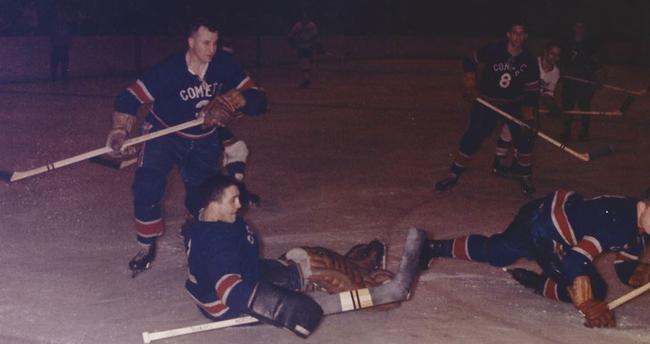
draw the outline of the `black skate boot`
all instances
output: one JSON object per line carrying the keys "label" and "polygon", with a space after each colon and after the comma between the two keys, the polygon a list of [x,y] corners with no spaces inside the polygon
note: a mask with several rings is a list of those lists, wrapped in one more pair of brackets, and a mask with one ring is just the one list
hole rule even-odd
{"label": "black skate boot", "polygon": [[544,275],[528,270],[521,268],[515,268],[505,270],[510,273],[514,279],[522,285],[527,288],[532,289],[538,294],[542,294],[543,289],[546,278]]}
{"label": "black skate boot", "polygon": [[136,277],[140,273],[150,268],[151,264],[155,258],[156,254],[156,244],[155,242],[147,247],[143,246],[139,252],[133,257],[129,263],[129,268],[132,272],[132,278]]}
{"label": "black skate boot", "polygon": [[421,270],[427,270],[433,258],[442,257],[452,257],[452,250],[453,240],[426,240],[423,245],[420,256],[419,262],[419,266]]}
{"label": "black skate boot", "polygon": [[435,190],[439,192],[442,192],[447,191],[451,189],[457,184],[459,177],[455,175],[451,174],[450,175],[443,179],[439,181],[435,184]]}
{"label": "black skate boot", "polygon": [[509,168],[505,166],[502,165],[502,162],[503,158],[499,156],[495,156],[493,163],[492,169],[492,173],[498,176],[509,178],[507,177],[511,177],[511,172]]}
{"label": "black skate boot", "polygon": [[528,175],[529,176],[525,176],[521,177],[521,185],[522,193],[527,196],[530,196],[536,192],[536,188],[535,187],[532,180],[532,176]]}

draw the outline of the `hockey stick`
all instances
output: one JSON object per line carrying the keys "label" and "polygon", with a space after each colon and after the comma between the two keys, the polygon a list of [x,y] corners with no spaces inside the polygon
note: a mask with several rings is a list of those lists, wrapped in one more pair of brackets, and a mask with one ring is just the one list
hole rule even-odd
{"label": "hockey stick", "polygon": [[[561,150],[566,152],[583,161],[590,161],[596,158],[613,153],[613,147],[610,145],[596,149],[586,153],[581,153],[574,150],[540,131],[535,131],[536,135],[561,149]],[[494,106],[488,102],[480,98],[476,98],[476,101],[515,123],[521,127],[530,128],[530,126],[525,123],[502,110]]]}
{"label": "hockey stick", "polygon": [[636,297],[650,290],[650,283],[649,283],[637,288],[618,298],[614,300],[609,302],[607,305],[610,310],[614,309]]}
{"label": "hockey stick", "polygon": [[[420,254],[426,235],[423,230],[411,227],[408,232],[403,254],[399,268],[391,282],[379,286],[343,292],[336,294],[317,293],[312,295],[313,299],[318,302],[326,315],[334,314],[408,300],[410,293],[411,286],[418,272],[418,262]],[[257,322],[256,318],[249,316],[245,316],[237,318],[157,332],[143,332],[142,336],[145,344],[156,340],[194,333]]]}
{"label": "hockey stick", "polygon": [[[0,170],[0,178],[8,182],[13,182],[56,169],[98,156],[112,152],[112,148],[108,147],[104,147],[94,150],[48,164],[34,169],[23,171],[10,171]],[[202,117],[154,132],[133,138],[125,141],[122,147],[127,147],[131,146],[192,127],[195,127],[202,124],[204,120]]]}
{"label": "hockey stick", "polygon": [[[620,110],[612,111],[586,111],[574,110],[570,110],[568,111],[562,111],[562,114],[575,115],[584,115],[605,116],[611,116],[613,117],[618,116],[622,116],[623,114]],[[540,109],[539,113],[549,113],[552,111],[544,109]]]}
{"label": "hockey stick", "polygon": [[616,86],[597,82],[589,80],[568,75],[561,76],[566,79],[584,83],[605,88],[625,93],[632,95],[639,96],[645,95],[648,91],[649,86],[648,88],[637,91],[631,90]]}

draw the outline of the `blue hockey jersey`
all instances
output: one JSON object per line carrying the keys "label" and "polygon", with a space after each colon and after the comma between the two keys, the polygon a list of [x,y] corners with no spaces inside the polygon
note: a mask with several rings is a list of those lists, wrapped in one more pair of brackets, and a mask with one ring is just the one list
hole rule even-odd
{"label": "blue hockey jersey", "polygon": [[[178,52],[144,73],[142,77],[134,82],[116,97],[115,104],[115,111],[135,115],[140,105],[147,105],[149,112],[147,119],[156,128],[164,128],[196,119],[201,109],[213,98],[232,89],[239,89],[246,99],[247,105],[240,111],[249,115],[257,115],[263,113],[266,108],[266,98],[264,94],[244,71],[242,67],[232,54],[219,50],[200,75],[195,75],[189,71],[186,60],[186,52]],[[195,127],[177,133],[183,137],[189,139],[198,139],[205,138],[216,129]]]}
{"label": "blue hockey jersey", "polygon": [[507,50],[507,41],[502,41],[495,43],[489,44],[475,51],[463,59],[463,72],[476,72],[478,65],[485,65],[480,80],[479,91],[485,99],[496,104],[511,103],[522,103],[527,106],[537,107],[538,105],[540,75],[536,59],[526,49],[516,56],[512,56]]}
{"label": "blue hockey jersey", "polygon": [[185,284],[186,289],[199,307],[211,316],[220,319],[226,319],[238,316],[247,310],[248,302],[255,286],[260,281],[259,242],[241,217],[237,217],[235,223],[194,221],[190,226],[187,232],[188,277]]}
{"label": "blue hockey jersey", "polygon": [[640,232],[637,223],[636,199],[618,196],[600,196],[595,198],[587,199],[574,192],[565,190],[559,190],[545,197],[540,209],[537,223],[533,231],[533,237],[544,240],[548,243],[548,248],[561,257],[561,266],[566,277],[570,282],[576,277],[585,273],[587,265],[592,264],[595,259],[603,253],[616,252],[617,256],[615,261],[616,271],[622,282],[627,283],[645,248],[645,235]]}

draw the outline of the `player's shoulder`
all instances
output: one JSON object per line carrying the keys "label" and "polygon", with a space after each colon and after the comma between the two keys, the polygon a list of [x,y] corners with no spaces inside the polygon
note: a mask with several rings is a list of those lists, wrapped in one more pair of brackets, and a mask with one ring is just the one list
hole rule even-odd
{"label": "player's shoulder", "polygon": [[222,50],[218,50],[215,54],[211,62],[214,63],[218,64],[233,65],[237,65],[240,63],[239,62],[233,53],[226,51]]}

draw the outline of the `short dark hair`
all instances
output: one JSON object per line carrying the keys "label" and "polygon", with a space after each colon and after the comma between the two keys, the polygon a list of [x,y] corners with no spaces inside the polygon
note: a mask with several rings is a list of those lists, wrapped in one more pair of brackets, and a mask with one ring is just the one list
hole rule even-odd
{"label": "short dark hair", "polygon": [[225,189],[231,186],[235,186],[239,187],[239,182],[234,177],[226,175],[221,174],[217,174],[208,178],[202,182],[200,187],[201,199],[201,206],[204,207],[210,203],[214,201],[219,201],[222,197]]}
{"label": "short dark hair", "polygon": [[553,48],[556,47],[562,50],[562,47],[560,43],[556,41],[551,41],[547,43],[544,48],[544,51],[549,51]]}
{"label": "short dark hair", "polygon": [[650,188],[649,186],[641,195],[641,200],[648,204],[650,204]]}
{"label": "short dark hair", "polygon": [[191,21],[187,29],[187,37],[189,37],[199,30],[200,27],[202,26],[206,28],[212,32],[219,32],[219,26],[215,20],[211,20],[207,18],[202,17],[198,17]]}
{"label": "short dark hair", "polygon": [[528,28],[524,21],[520,18],[516,18],[511,20],[510,20],[509,24],[507,28],[507,32],[511,32],[514,26],[521,26],[523,27],[525,32],[529,31],[528,30]]}

